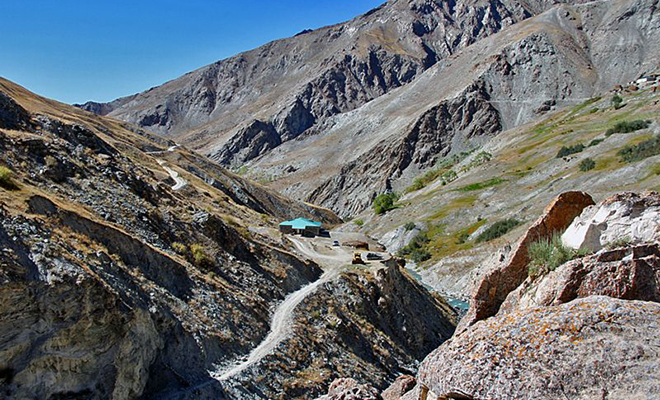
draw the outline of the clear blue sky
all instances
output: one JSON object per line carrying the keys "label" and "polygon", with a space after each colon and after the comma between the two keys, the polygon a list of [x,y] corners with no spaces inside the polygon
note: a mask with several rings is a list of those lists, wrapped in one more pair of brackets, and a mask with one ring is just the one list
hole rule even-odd
{"label": "clear blue sky", "polygon": [[0,75],[44,96],[68,103],[84,102],[89,100],[106,101],[148,89],[202,66],[279,38],[291,36],[307,28],[316,28],[348,20],[381,4],[386,0],[285,0],[281,1],[249,0],[148,0],[0,0]]}

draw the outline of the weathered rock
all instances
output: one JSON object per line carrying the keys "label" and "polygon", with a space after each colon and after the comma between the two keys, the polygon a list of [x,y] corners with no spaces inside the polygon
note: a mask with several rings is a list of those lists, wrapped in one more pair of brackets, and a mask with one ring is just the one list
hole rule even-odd
{"label": "weathered rock", "polygon": [[425,359],[418,375],[418,392],[424,387],[441,398],[464,399],[556,399],[560,398],[591,399],[640,399],[655,398],[660,391],[660,341],[657,336],[657,330],[660,326],[660,304],[640,301],[628,301],[599,296],[593,296],[554,307],[531,308],[479,322],[461,334],[449,340]]}
{"label": "weathered rock", "polygon": [[576,299],[596,295],[602,295],[621,299],[660,302],[660,250],[658,245],[639,245],[612,250],[568,262],[546,275],[536,279],[527,279],[523,284],[510,294],[500,308],[500,314],[537,306],[546,306],[562,304]]}
{"label": "weathered rock", "polygon": [[328,394],[320,397],[316,400],[381,400],[381,397],[376,389],[367,385],[358,384],[354,379],[348,378],[338,378],[331,385]]}
{"label": "weathered rock", "polygon": [[497,263],[487,270],[477,281],[470,300],[470,308],[459,324],[457,331],[459,332],[478,321],[495,315],[510,292],[516,289],[528,276],[528,266],[530,259],[528,253],[528,245],[542,238],[547,238],[556,233],[563,231],[584,208],[594,204],[593,198],[584,192],[567,192],[558,196],[546,209],[543,216],[533,224],[518,242],[514,249],[502,263]]}
{"label": "weathered rock", "polygon": [[31,119],[29,114],[23,107],[18,104],[9,96],[2,91],[0,91],[0,128],[17,130],[22,129],[27,129],[31,127]]}
{"label": "weathered rock", "polygon": [[608,245],[620,242],[649,242],[658,240],[660,236],[660,195],[654,192],[644,194],[628,193],[616,194],[596,206],[586,208],[580,216],[573,222],[562,236],[562,242],[565,246],[576,249],[583,248],[593,252],[599,251]]}
{"label": "weathered rock", "polygon": [[398,400],[404,395],[409,392],[414,388],[416,384],[416,380],[413,376],[407,375],[402,375],[396,379],[394,383],[387,389],[381,393],[381,397],[385,400]]}

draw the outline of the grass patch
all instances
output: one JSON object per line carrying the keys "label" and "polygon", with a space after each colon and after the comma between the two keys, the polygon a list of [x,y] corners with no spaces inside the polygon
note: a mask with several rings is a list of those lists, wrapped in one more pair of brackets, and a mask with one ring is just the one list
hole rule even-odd
{"label": "grass patch", "polygon": [[358,227],[362,227],[364,225],[364,221],[362,219],[358,219],[354,221],[353,221],[355,225],[360,226]]}
{"label": "grass patch", "polygon": [[171,245],[172,248],[177,254],[184,255],[187,253],[188,249],[186,245],[180,242],[173,242]]}
{"label": "grass patch", "polygon": [[605,135],[610,136],[616,133],[630,133],[639,130],[648,128],[651,122],[652,121],[646,120],[635,120],[631,121],[621,121],[617,123],[611,128],[606,131]]}
{"label": "grass patch", "polygon": [[585,158],[587,159],[582,160],[579,165],[580,171],[585,172],[592,170],[595,168],[596,164],[594,160],[590,158]]}
{"label": "grass patch", "polygon": [[647,140],[635,145],[626,146],[617,152],[617,154],[620,158],[622,162],[629,163],[638,161],[660,154],[660,136],[657,136],[651,139]]}
{"label": "grass patch", "polygon": [[436,221],[446,217],[452,211],[464,208],[473,206],[474,202],[475,202],[477,197],[474,195],[470,195],[453,200],[446,204],[433,214],[429,220]]}
{"label": "grass patch", "polygon": [[480,190],[486,188],[500,184],[507,181],[504,179],[498,177],[489,180],[468,185],[462,187],[456,190],[464,192]]}
{"label": "grass patch", "polygon": [[584,144],[579,143],[579,144],[571,146],[562,146],[562,147],[559,151],[556,156],[556,158],[561,158],[565,157],[569,155],[576,154],[582,152],[585,148]]}
{"label": "grass patch", "polygon": [[420,263],[426,261],[431,258],[431,254],[425,249],[425,245],[430,241],[426,233],[419,233],[414,237],[408,245],[400,249],[397,253],[400,257],[404,257],[412,260],[417,263]]}
{"label": "grass patch", "polygon": [[198,266],[205,266],[207,267],[213,265],[213,260],[209,254],[206,251],[202,245],[195,243],[190,246],[191,253],[194,264]]}
{"label": "grass patch", "polygon": [[533,276],[542,275],[554,270],[561,265],[573,259],[585,256],[590,253],[584,249],[576,250],[563,246],[560,235],[556,234],[549,238],[541,239],[530,244],[528,248],[528,253],[531,260],[528,267],[529,274]]}
{"label": "grass patch", "polygon": [[509,218],[504,220],[496,222],[479,235],[476,239],[477,243],[487,242],[493,240],[502,236],[509,232],[521,223],[521,222],[513,218]]}
{"label": "grass patch", "polygon": [[18,190],[18,185],[14,182],[13,177],[13,172],[9,169],[0,165],[0,187],[9,190]]}
{"label": "grass patch", "polygon": [[603,138],[597,138],[599,139],[594,139],[589,143],[587,147],[591,147],[596,146],[601,143],[605,141],[605,139]]}
{"label": "grass patch", "polygon": [[609,243],[607,243],[605,247],[609,250],[630,246],[633,242],[629,237],[623,237],[618,239],[617,239]]}

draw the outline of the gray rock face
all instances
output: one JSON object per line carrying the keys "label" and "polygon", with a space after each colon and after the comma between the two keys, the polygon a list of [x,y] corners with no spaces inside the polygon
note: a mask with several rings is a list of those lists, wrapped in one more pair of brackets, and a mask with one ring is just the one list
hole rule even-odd
{"label": "gray rock face", "polygon": [[317,400],[381,400],[381,397],[376,389],[367,385],[358,384],[354,379],[348,378],[341,378],[334,381],[330,387],[328,394],[317,398]]}
{"label": "gray rock face", "polygon": [[593,296],[554,307],[531,308],[479,322],[467,331],[448,341],[427,357],[420,368],[417,380],[434,395],[465,399],[546,399],[569,398],[590,399],[615,398],[654,398],[660,390],[659,358],[660,344],[656,334],[660,321],[660,305],[650,302],[622,300],[599,296]]}
{"label": "gray rock face", "polygon": [[576,249],[583,248],[594,252],[602,250],[605,246],[619,242],[652,242],[660,238],[660,196],[656,193],[637,194],[633,193],[622,193],[609,198],[598,205],[587,208],[568,228],[562,236],[562,243],[568,247]]}

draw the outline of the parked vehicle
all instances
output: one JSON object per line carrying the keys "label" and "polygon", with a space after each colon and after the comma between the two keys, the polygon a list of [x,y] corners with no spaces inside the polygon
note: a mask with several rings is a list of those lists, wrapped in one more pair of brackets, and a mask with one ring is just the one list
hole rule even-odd
{"label": "parked vehicle", "polygon": [[334,239],[332,246],[336,247],[340,246],[340,245],[339,241],[335,240]]}
{"label": "parked vehicle", "polygon": [[367,253],[366,257],[368,261],[369,260],[381,260],[383,259],[382,255],[375,253]]}

